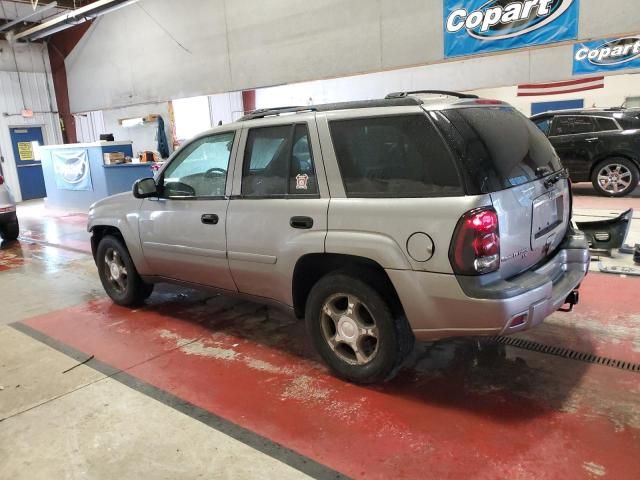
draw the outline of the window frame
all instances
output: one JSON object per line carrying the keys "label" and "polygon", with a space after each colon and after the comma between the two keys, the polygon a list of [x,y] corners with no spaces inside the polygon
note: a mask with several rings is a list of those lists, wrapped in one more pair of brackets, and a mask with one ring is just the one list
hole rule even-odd
{"label": "window frame", "polygon": [[[374,114],[357,116],[339,117],[328,119],[327,127],[331,141],[331,147],[333,151],[345,197],[346,198],[378,199],[395,198],[453,198],[466,195],[467,191],[467,186],[462,174],[457,153],[453,151],[449,143],[431,117],[423,111],[416,111],[415,110],[388,114]],[[386,118],[407,117],[409,116],[423,116],[428,124],[440,139],[445,149],[450,156],[457,177],[459,181],[460,191],[458,194],[447,195],[433,194],[415,195],[415,194],[383,193],[374,193],[366,194],[360,193],[355,195],[349,192],[346,185],[341,163],[336,152],[335,140],[332,128],[332,123],[347,121],[354,121],[366,119],[379,119]]]}
{"label": "window frame", "polygon": [[[230,198],[227,192],[231,183],[233,175],[233,168],[235,164],[235,154],[237,150],[237,144],[240,136],[239,131],[235,129],[200,135],[194,138],[182,146],[164,166],[156,178],[156,184],[158,187],[158,198],[164,200],[176,200],[180,201],[189,200],[225,200]],[[233,134],[232,146],[230,151],[225,182],[225,194],[216,196],[170,197],[164,195],[164,181],[166,171],[176,162],[189,157],[184,157],[186,149],[198,141],[205,139],[228,134]]]}
{"label": "window frame", "polygon": [[[280,199],[317,199],[321,198],[320,191],[320,184],[312,140],[312,130],[308,122],[303,120],[292,122],[267,124],[250,126],[246,128],[241,154],[239,157],[239,194],[230,195],[230,199],[235,200],[257,200]],[[249,142],[249,136],[252,131],[256,130],[281,127],[288,127],[289,131],[287,139],[288,160],[287,165],[286,185],[287,193],[282,194],[264,195],[249,195],[242,192],[243,181],[245,174],[245,168],[248,168],[251,159],[246,159],[247,146]],[[315,179],[317,193],[290,193],[290,187],[291,171],[295,133],[296,127],[300,125],[305,127],[309,145],[310,157]]]}

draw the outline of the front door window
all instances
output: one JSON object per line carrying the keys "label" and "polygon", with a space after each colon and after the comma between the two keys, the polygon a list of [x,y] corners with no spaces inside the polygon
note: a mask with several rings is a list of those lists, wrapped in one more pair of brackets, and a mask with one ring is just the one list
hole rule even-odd
{"label": "front door window", "polygon": [[229,161],[235,133],[231,132],[201,138],[184,147],[183,151],[178,156],[167,168],[162,175],[161,185],[162,195],[166,198],[215,198],[224,197]]}

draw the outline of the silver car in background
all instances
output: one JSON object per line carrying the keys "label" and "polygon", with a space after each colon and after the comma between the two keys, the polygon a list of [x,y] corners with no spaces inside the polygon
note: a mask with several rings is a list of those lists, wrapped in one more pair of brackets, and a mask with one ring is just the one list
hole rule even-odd
{"label": "silver car in background", "polygon": [[19,234],[19,225],[16,213],[16,205],[12,194],[2,175],[0,173],[0,236],[2,240],[9,241],[16,240]]}

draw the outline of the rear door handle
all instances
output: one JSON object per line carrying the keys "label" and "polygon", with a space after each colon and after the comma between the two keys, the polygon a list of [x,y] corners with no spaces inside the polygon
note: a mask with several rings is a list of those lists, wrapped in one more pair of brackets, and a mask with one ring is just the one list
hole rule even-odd
{"label": "rear door handle", "polygon": [[591,142],[589,143],[595,142],[599,140],[598,138],[589,138],[584,140],[587,142]]}
{"label": "rear door handle", "polygon": [[295,216],[290,219],[290,226],[297,229],[311,229],[313,226],[313,220],[311,217],[303,216]]}
{"label": "rear door handle", "polygon": [[219,219],[218,215],[214,214],[203,214],[201,217],[201,222],[204,224],[216,225],[218,223]]}

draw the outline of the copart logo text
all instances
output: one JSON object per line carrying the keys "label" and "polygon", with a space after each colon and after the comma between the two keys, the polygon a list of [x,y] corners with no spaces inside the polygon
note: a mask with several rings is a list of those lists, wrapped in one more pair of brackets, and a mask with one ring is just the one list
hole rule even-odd
{"label": "copart logo text", "polygon": [[587,60],[592,64],[602,66],[617,65],[629,62],[640,58],[640,37],[628,37],[606,42],[595,48],[590,48],[585,46],[577,50],[575,54],[575,60],[581,62]]}
{"label": "copart logo text", "polygon": [[79,183],[85,179],[89,172],[89,165],[87,159],[82,157],[78,158],[56,163],[54,168],[56,173],[64,179],[64,181],[70,184],[75,184]]}
{"label": "copart logo text", "polygon": [[488,41],[507,39],[521,36],[539,29],[551,23],[566,12],[575,0],[527,0],[523,1],[503,0],[489,0],[476,10],[470,11],[463,8],[455,10],[447,17],[446,30],[450,33],[455,33],[465,29],[469,35],[475,38]]}

